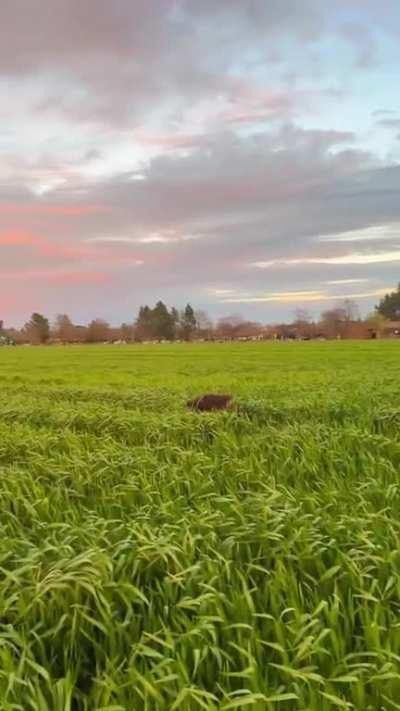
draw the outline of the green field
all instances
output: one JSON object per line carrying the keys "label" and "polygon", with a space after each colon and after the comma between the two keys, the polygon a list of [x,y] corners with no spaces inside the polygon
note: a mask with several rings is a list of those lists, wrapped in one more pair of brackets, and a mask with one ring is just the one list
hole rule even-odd
{"label": "green field", "polygon": [[[175,711],[246,709],[260,710],[400,709],[400,344],[394,342],[267,343],[263,344],[0,348],[0,709],[51,711]],[[241,413],[196,414],[185,411],[185,398],[210,391],[235,393]]]}

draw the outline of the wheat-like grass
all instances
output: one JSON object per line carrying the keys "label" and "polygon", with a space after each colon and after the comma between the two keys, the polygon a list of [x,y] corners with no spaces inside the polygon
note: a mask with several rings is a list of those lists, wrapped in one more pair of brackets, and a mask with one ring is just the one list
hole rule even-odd
{"label": "wheat-like grass", "polygon": [[[105,710],[181,711],[245,709],[263,710],[400,709],[400,352],[398,343],[271,344],[1,349],[0,358],[0,709],[46,711]],[[207,391],[232,392],[240,407],[233,411],[197,415],[186,411],[185,400]]]}

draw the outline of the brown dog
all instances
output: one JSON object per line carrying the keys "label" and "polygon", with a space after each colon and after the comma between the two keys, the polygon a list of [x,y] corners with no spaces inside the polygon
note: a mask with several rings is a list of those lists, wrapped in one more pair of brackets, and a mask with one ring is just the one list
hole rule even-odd
{"label": "brown dog", "polygon": [[232,395],[212,394],[207,394],[200,397],[187,401],[187,407],[194,411],[203,412],[223,410],[228,410],[232,402]]}

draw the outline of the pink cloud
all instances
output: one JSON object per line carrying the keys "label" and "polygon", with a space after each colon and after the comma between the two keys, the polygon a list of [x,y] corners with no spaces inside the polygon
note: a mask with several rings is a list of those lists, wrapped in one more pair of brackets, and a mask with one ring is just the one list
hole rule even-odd
{"label": "pink cloud", "polygon": [[[115,244],[105,246],[101,244],[89,247],[82,245],[72,246],[54,243],[50,240],[37,235],[27,230],[11,230],[0,232],[0,247],[16,249],[26,248],[55,262],[66,261],[78,262],[82,259],[109,267],[139,266],[143,264],[143,259],[126,248],[116,250]],[[58,279],[60,272],[55,272],[55,279]]]}
{"label": "pink cloud", "polygon": [[30,248],[39,253],[45,256],[50,257],[77,258],[82,256],[82,250],[74,248],[66,247],[57,245],[29,231],[19,230],[8,230],[10,231],[0,232],[0,247],[25,247]]}
{"label": "pink cloud", "polygon": [[159,147],[167,149],[181,149],[195,147],[207,140],[207,136],[200,134],[186,134],[182,133],[174,134],[152,134],[145,132],[147,131],[136,130],[134,134],[135,139],[143,145]]}
{"label": "pink cloud", "polygon": [[18,231],[8,231],[0,233],[0,246],[28,246],[36,245],[36,238],[28,232]]}
{"label": "pink cloud", "polygon": [[269,118],[279,117],[280,118],[284,117],[288,118],[292,113],[294,106],[294,98],[293,94],[283,90],[279,90],[267,92],[258,88],[247,84],[241,81],[236,80],[232,82],[231,97],[232,108],[221,111],[218,116],[219,121],[230,123],[240,123],[255,122]]}
{"label": "pink cloud", "polygon": [[107,282],[110,281],[110,276],[104,272],[84,270],[80,271],[62,270],[56,271],[52,269],[29,269],[23,270],[8,271],[5,275],[2,275],[2,279],[6,278],[14,280],[22,279],[27,280],[39,280],[48,284],[57,284],[65,286],[82,284],[87,285]]}
{"label": "pink cloud", "polygon": [[91,205],[69,205],[33,204],[2,203],[4,204],[0,204],[0,213],[35,214],[53,215],[62,216],[83,216],[83,215],[109,211],[112,209],[103,205],[89,204]]}
{"label": "pink cloud", "polygon": [[110,275],[99,271],[87,271],[75,272],[71,271],[53,272],[49,270],[47,273],[40,275],[48,283],[66,286],[98,284],[105,283],[111,281]]}

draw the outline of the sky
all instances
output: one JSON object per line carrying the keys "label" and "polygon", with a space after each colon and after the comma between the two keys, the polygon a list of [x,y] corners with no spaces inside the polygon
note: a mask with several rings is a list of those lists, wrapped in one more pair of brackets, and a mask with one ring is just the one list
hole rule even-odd
{"label": "sky", "polygon": [[356,300],[363,314],[400,281],[400,0],[222,0],[1,0],[0,17],[0,316],[7,324],[21,325],[34,309],[51,317],[66,312],[79,324],[100,316],[115,324],[134,319],[140,304],[162,301],[181,308],[189,301],[215,318],[235,313],[266,323],[290,318],[299,307],[315,315],[346,297]]}

